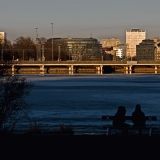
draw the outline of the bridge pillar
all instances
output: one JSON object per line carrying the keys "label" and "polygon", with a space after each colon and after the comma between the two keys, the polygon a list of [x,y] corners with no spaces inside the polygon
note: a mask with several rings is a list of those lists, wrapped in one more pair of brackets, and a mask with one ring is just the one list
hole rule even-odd
{"label": "bridge pillar", "polygon": [[103,74],[103,65],[101,65],[100,68],[100,73]]}
{"label": "bridge pillar", "polygon": [[73,67],[75,66],[72,65],[70,66],[69,67],[69,73],[72,74],[73,74]]}
{"label": "bridge pillar", "polygon": [[128,66],[123,67],[125,68],[125,73],[128,74]]}
{"label": "bridge pillar", "polygon": [[98,73],[98,74],[102,74],[103,72],[103,66],[102,65],[97,67],[96,68],[96,69]]}
{"label": "bridge pillar", "polygon": [[100,67],[96,67],[97,72],[99,73],[100,71]]}
{"label": "bridge pillar", "polygon": [[157,66],[155,66],[155,74],[157,74]]}
{"label": "bridge pillar", "polygon": [[130,65],[129,68],[129,72],[131,75],[132,71],[132,65]]}
{"label": "bridge pillar", "polygon": [[44,70],[45,72],[44,68],[44,64],[40,66],[40,75],[44,75]]}
{"label": "bridge pillar", "polygon": [[12,76],[14,76],[14,65],[12,65]]}

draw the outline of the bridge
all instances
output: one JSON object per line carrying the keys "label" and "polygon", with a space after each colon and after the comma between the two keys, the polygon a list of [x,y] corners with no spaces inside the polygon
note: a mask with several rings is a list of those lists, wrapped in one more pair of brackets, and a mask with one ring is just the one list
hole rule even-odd
{"label": "bridge", "polygon": [[[103,74],[103,67],[108,66],[120,66],[124,68],[126,74],[131,74],[132,72],[132,68],[135,66],[150,66],[154,67],[154,73],[156,74],[159,67],[160,69],[160,61],[21,61],[15,60],[8,63],[11,67],[11,71],[13,76],[17,67],[38,67],[40,71],[40,74],[44,74],[45,72],[45,68],[48,67],[67,67],[69,72],[69,73],[73,73],[75,67],[95,67],[97,71],[101,74]],[[3,62],[0,62],[1,67],[2,66],[7,64]]]}

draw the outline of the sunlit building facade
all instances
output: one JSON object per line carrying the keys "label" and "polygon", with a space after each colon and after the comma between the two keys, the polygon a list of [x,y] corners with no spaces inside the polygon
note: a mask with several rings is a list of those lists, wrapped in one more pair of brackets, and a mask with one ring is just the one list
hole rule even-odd
{"label": "sunlit building facade", "polygon": [[113,38],[109,38],[107,39],[103,39],[99,42],[102,44],[102,48],[105,48],[110,47],[108,48],[113,47],[119,46],[121,42],[120,41],[119,39]]}
{"label": "sunlit building facade", "polygon": [[6,33],[4,32],[0,32],[0,44],[4,44],[6,37]]}
{"label": "sunlit building facade", "polygon": [[145,31],[138,29],[132,29],[127,31],[126,32],[126,46],[127,44],[126,52],[126,56],[128,57],[132,57],[136,56],[136,45],[140,45],[138,44],[142,42],[142,40],[146,39],[146,31]]}

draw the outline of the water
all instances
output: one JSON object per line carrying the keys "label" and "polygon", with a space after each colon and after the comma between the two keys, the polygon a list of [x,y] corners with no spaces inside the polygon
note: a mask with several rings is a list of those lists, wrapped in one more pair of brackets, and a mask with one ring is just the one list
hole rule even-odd
{"label": "water", "polygon": [[30,114],[31,121],[24,120],[20,122],[17,126],[18,130],[26,130],[30,123],[35,121],[45,130],[50,130],[57,129],[62,124],[66,126],[72,126],[75,134],[96,134],[106,133],[106,127],[107,122],[101,120],[102,115],[114,115],[119,105],[122,105],[126,107],[126,115],[131,115],[135,108],[136,104],[141,104],[142,109],[146,115],[153,115],[158,117],[158,121],[153,123],[159,126],[160,124],[160,106],[159,108],[160,100],[160,74],[127,74],[117,74],[89,75],[75,74],[73,75],[46,75],[42,76],[36,75],[24,75],[28,81],[32,82],[34,85],[31,91],[30,96],[26,98],[28,104],[28,108],[32,111]]}

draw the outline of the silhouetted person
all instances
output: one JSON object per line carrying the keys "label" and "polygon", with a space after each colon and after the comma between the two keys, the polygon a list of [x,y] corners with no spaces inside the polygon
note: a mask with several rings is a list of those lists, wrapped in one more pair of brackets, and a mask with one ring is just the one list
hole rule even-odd
{"label": "silhouetted person", "polygon": [[146,125],[146,123],[145,125],[146,121],[146,120],[144,112],[142,112],[141,107],[139,104],[137,104],[135,110],[132,114],[132,117],[133,127],[137,128],[139,132],[139,135],[142,135],[142,128],[147,126]]}
{"label": "silhouetted person", "polygon": [[128,132],[128,128],[130,125],[126,123],[125,122],[125,118],[126,110],[124,106],[119,106],[117,111],[114,117],[113,122],[113,126],[117,128],[122,128],[122,134],[126,134],[127,136]]}

